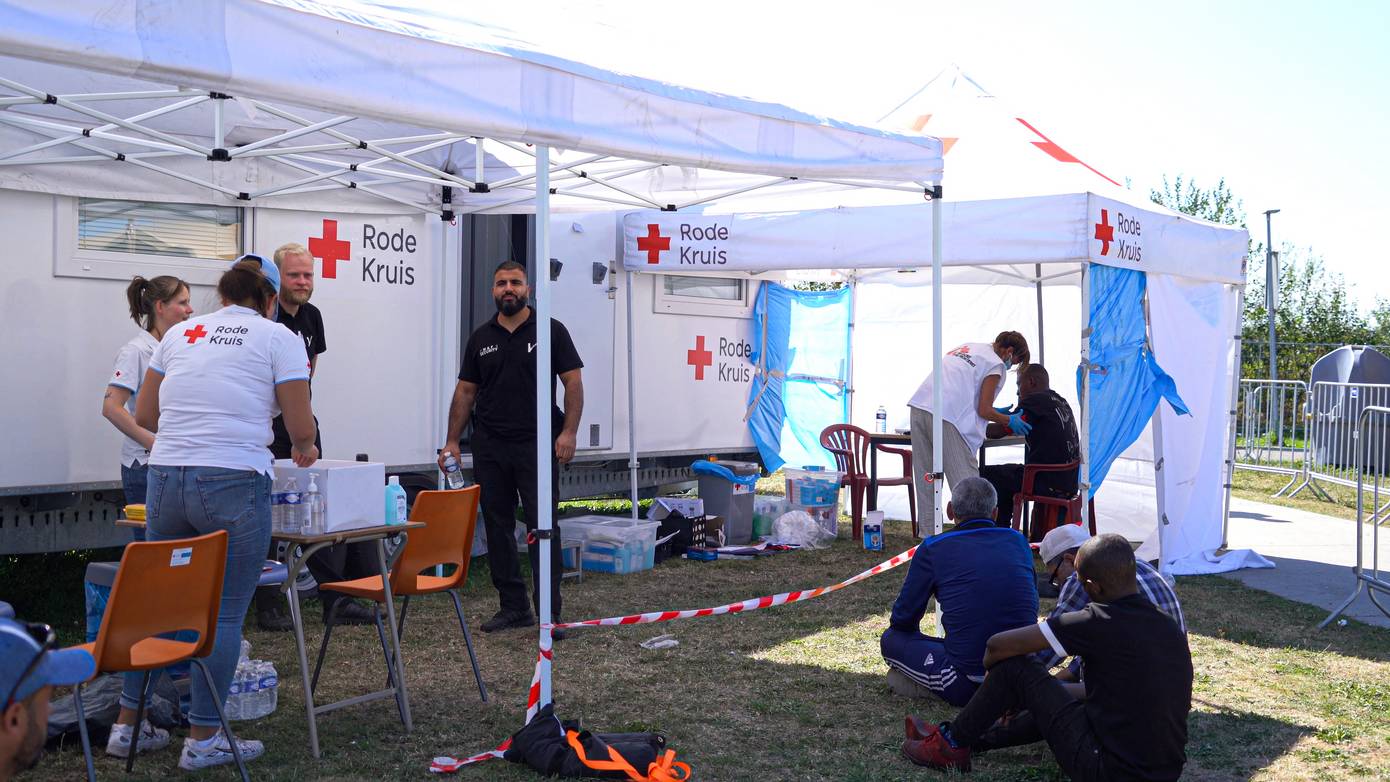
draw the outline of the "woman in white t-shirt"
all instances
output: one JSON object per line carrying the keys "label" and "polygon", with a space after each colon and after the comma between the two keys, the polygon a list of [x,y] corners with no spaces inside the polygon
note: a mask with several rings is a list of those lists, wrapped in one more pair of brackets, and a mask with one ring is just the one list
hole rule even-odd
{"label": "woman in white t-shirt", "polygon": [[[994,402],[1010,367],[1027,367],[1030,355],[1026,339],[1017,331],[1000,332],[993,343],[967,343],[952,350],[942,357],[940,376],[942,387],[942,471],[950,486],[979,474],[976,454],[984,439],[986,425],[991,422],[1007,425],[1016,433],[1025,435],[1030,427],[1017,415],[994,407]],[[926,476],[934,473],[932,429],[934,394],[937,372],[926,378],[909,402],[914,484],[918,509],[917,522],[920,531],[933,529],[935,504]]]}
{"label": "woman in white t-shirt", "polygon": [[[217,704],[226,700],[239,655],[242,624],[260,576],[271,535],[271,420],[281,412],[293,444],[292,459],[304,468],[318,459],[309,393],[309,362],[302,339],[268,317],[280,287],[276,266],[256,256],[243,256],[221,277],[217,288],[224,308],[191,319],[164,336],[153,354],[138,398],[136,421],[156,435],[148,466],[147,538],[154,541],[193,537],[224,529],[228,534],[227,560],[214,648],[206,661],[212,677],[211,690],[195,675],[189,716],[190,736],[185,739],[179,766],[188,771],[234,762],[230,739],[220,731]],[[118,755],[129,753],[142,674],[127,674],[108,752]],[[169,732],[141,724],[140,751],[168,745]],[[265,752],[262,742],[236,740],[243,759],[253,759]]]}
{"label": "woman in white t-shirt", "polygon": [[[131,317],[143,330],[120,348],[104,395],[102,413],[124,436],[121,449],[121,475],[126,504],[143,504],[146,500],[147,463],[155,435],[137,424],[134,414],[140,387],[154,349],[167,331],[193,314],[188,284],[176,277],[164,275],[148,279],[136,275],[126,290]],[[136,531],[136,539],[143,539],[143,531]]]}

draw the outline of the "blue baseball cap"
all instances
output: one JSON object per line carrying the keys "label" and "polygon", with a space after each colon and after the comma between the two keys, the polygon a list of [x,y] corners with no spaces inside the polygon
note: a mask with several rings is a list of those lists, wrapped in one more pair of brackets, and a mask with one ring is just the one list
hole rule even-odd
{"label": "blue baseball cap", "polygon": [[281,282],[279,270],[275,263],[255,254],[244,254],[236,259],[232,264],[233,267],[245,260],[251,260],[258,261],[261,266],[261,272],[271,284],[278,296],[281,286]]}
{"label": "blue baseball cap", "polygon": [[91,679],[95,672],[95,661],[90,653],[82,649],[59,650],[48,648],[49,642],[44,636],[51,633],[51,629],[44,625],[27,625],[10,619],[0,619],[0,694],[0,698],[8,698],[0,708],[7,708],[10,703],[24,700],[44,686],[72,686]]}

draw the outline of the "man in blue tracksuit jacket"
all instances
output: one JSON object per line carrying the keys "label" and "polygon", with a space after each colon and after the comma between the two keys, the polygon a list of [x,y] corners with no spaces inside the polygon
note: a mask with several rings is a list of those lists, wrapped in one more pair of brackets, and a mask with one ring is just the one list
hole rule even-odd
{"label": "man in blue tracksuit jacket", "polygon": [[[925,688],[955,706],[964,706],[984,679],[983,657],[987,640],[995,633],[1037,622],[1038,598],[1031,550],[1020,532],[995,525],[996,493],[989,481],[973,476],[952,487],[952,499],[946,513],[958,523],[954,529],[920,543],[891,614],[890,625],[881,638],[881,653],[890,667],[890,685],[904,695],[902,684],[893,681],[905,676],[909,689]],[[921,634],[920,623],[933,596],[942,606],[945,639]]]}

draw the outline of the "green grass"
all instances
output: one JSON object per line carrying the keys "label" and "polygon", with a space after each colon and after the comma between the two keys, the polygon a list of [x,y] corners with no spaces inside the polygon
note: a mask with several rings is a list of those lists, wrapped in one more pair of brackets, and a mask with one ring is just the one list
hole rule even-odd
{"label": "green grass", "polygon": [[[899,758],[903,715],[916,712],[932,720],[948,719],[954,710],[936,701],[907,701],[889,693],[877,643],[905,571],[899,569],[814,601],[750,613],[642,626],[579,630],[556,648],[555,679],[558,714],[597,730],[660,729],[699,780],[918,780],[939,778]],[[1315,630],[1321,612],[1217,577],[1181,578],[1177,588],[1190,626],[1195,676],[1186,780],[1390,779],[1390,631],[1358,624]],[[424,779],[430,758],[442,754],[466,755],[492,747],[519,727],[535,653],[535,633],[482,634],[476,626],[496,609],[496,598],[479,559],[463,597],[492,701],[480,704],[448,599],[413,602],[405,642],[415,730],[405,735],[389,700],[345,709],[320,718],[323,758],[310,758],[294,649],[288,635],[248,631],[256,656],[274,660],[282,677],[279,709],[271,717],[240,727],[244,736],[266,740],[269,752],[250,769],[257,779]],[[905,524],[889,524],[886,553],[869,553],[845,539],[827,550],[780,555],[766,560],[707,563],[677,560],[631,576],[586,575],[583,583],[565,582],[566,618],[577,619],[658,609],[702,607],[841,580],[911,545]],[[328,698],[346,697],[380,687],[385,675],[372,629],[348,628],[336,632],[320,690]],[[973,778],[982,782],[1063,779],[1045,745],[988,754],[977,761]],[[50,755],[27,780],[70,780],[82,776],[81,752],[71,744]],[[492,761],[459,773],[460,780],[535,780],[535,773],[505,762]],[[133,779],[164,779],[175,773],[176,748],[139,759]],[[637,643],[664,632],[677,636],[680,646],[652,652]],[[105,779],[125,779],[116,761],[100,758],[97,771]],[[234,779],[230,770],[204,773],[209,780]],[[310,626],[309,643],[315,649],[322,629]],[[53,590],[73,587],[50,580]]]}

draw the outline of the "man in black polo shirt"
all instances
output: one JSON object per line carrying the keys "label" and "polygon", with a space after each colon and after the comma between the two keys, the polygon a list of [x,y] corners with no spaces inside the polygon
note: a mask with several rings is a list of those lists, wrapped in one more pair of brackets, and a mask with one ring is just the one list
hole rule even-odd
{"label": "man in black polo shirt", "polygon": [[[1138,592],[1134,552],[1126,539],[1105,533],[1082,544],[1076,555],[1076,573],[1092,602],[1081,610],[1052,617],[1043,622],[998,633],[988,640],[983,664],[988,670],[983,684],[953,721],[934,726],[909,716],[903,752],[912,762],[940,769],[969,770],[972,753],[1046,740],[1064,773],[1072,780],[1150,780],[1161,782],[1179,779],[1184,765],[1193,671],[1186,636],[1179,626]],[[1029,655],[1051,647],[1058,655],[1078,655],[1085,663],[1084,700],[1078,700]]]}
{"label": "man in black polo shirt", "polygon": [[[520,500],[528,531],[538,528],[536,385],[536,317],[527,303],[530,293],[524,266],[511,261],[500,264],[494,274],[493,295],[499,314],[473,332],[463,353],[462,366],[450,408],[447,439],[440,456],[441,469],[448,454],[459,456],[459,441],[470,416],[473,423],[472,447],[474,476],[482,490],[481,500],[492,580],[500,599],[500,611],[480,627],[487,632],[535,624],[520,571],[514,535],[516,506]],[[564,325],[551,319],[551,373],[564,387],[564,410],[553,406],[551,434],[555,439],[552,466],[552,502],[558,500],[558,462],[567,464],[574,455],[583,402],[581,375],[582,362]],[[552,622],[561,615],[560,576],[562,566],[559,526],[556,522],[550,547]],[[527,547],[533,576],[533,603],[539,613],[538,544]]]}
{"label": "man in black polo shirt", "polygon": [[[276,250],[272,258],[280,272],[282,282],[279,295],[276,321],[303,339],[308,357],[311,382],[316,369],[318,356],[327,350],[321,310],[309,302],[314,290],[314,257],[299,243],[287,243]],[[314,554],[307,562],[308,569],[318,583],[330,583],[378,574],[374,544],[358,543],[329,547]],[[326,624],[331,615],[337,624],[373,624],[373,612],[339,593],[321,592],[320,596]],[[257,623],[262,630],[283,631],[292,627],[275,587],[264,587],[257,591]],[[275,459],[289,459],[292,445],[281,415],[272,420],[273,441],[269,448]],[[322,444],[316,419],[316,446],[322,454]]]}
{"label": "man in black polo shirt", "polygon": [[[1066,464],[1080,459],[1080,442],[1072,409],[1065,399],[1050,388],[1049,374],[1041,364],[1031,364],[1019,372],[1018,383],[1019,411],[1031,428],[1025,436],[1025,464]],[[1023,464],[999,464],[980,467],[980,475],[995,487],[998,498],[998,512],[997,523],[1001,526],[1011,526],[1015,494],[1022,489],[1024,469]],[[1074,468],[1065,472],[1044,472],[1037,474],[1033,489],[1039,493],[1065,498],[1074,496],[1078,488],[1078,470]],[[991,423],[987,428],[987,437],[1000,437],[1008,434],[1007,427]],[[1033,541],[1040,540],[1046,529],[1034,530]]]}

